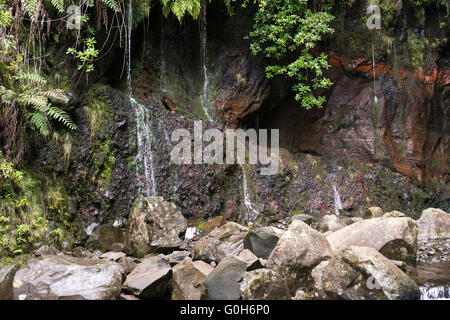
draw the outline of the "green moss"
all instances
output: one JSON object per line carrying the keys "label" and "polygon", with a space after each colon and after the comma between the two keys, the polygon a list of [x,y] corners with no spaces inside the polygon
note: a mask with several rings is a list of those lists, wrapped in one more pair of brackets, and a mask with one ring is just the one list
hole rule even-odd
{"label": "green moss", "polygon": [[198,229],[202,231],[204,230],[204,226],[206,222],[205,220],[201,220],[197,222],[196,227]]}
{"label": "green moss", "polygon": [[412,31],[408,31],[408,50],[410,57],[412,66],[417,70],[422,70],[422,69],[424,65],[424,53],[426,45],[426,40],[425,38],[419,39],[417,37]]}

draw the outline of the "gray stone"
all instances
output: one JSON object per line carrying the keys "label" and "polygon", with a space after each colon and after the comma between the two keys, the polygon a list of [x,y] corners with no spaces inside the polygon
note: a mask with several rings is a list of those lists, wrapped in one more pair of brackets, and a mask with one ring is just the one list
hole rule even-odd
{"label": "gray stone", "polygon": [[258,269],[263,267],[260,260],[251,251],[247,249],[243,249],[237,257],[239,259],[243,261],[247,264],[247,271]]}
{"label": "gray stone", "polygon": [[133,258],[125,256],[122,257],[118,259],[120,260],[117,261],[124,269],[126,273],[127,274],[131,273],[136,267],[137,265],[134,260]]}
{"label": "gray stone", "polygon": [[400,260],[410,263],[414,263],[416,259],[418,226],[415,221],[410,218],[387,218],[381,217],[364,220],[354,223],[327,236],[328,241],[335,252],[338,252],[353,245],[369,247],[373,248],[379,251],[389,259]]}
{"label": "gray stone", "polygon": [[19,268],[18,265],[13,264],[0,269],[0,300],[11,300],[13,297],[13,280],[16,273]]}
{"label": "gray stone", "polygon": [[108,252],[103,254],[99,257],[102,259],[106,259],[109,260],[116,261],[125,256],[126,256],[126,254],[122,252]]}
{"label": "gray stone", "polygon": [[214,229],[207,235],[199,240],[195,246],[194,251],[194,260],[203,260],[209,262],[214,261],[219,262],[225,257],[238,255],[244,249],[243,240],[249,229],[233,222],[229,222],[219,228]]}
{"label": "gray stone", "polygon": [[36,256],[54,255],[57,255],[59,252],[56,248],[52,246],[45,245],[41,247],[33,254]]}
{"label": "gray stone", "polygon": [[184,251],[175,251],[167,255],[168,259],[169,257],[169,262],[171,266],[173,266],[183,261],[185,258],[190,256],[190,253],[187,251],[182,250]]}
{"label": "gray stone", "polygon": [[95,227],[88,242],[89,248],[100,248],[104,250],[112,250],[113,244],[118,243],[122,243],[124,240],[123,232],[121,228],[115,227],[111,225],[101,225],[96,227]]}
{"label": "gray stone", "polygon": [[135,200],[128,221],[128,226],[126,234],[126,246],[130,252],[138,256],[143,256],[148,253],[155,252],[164,252],[178,248],[183,243],[180,237],[186,231],[187,225],[186,220],[174,204],[166,202],[162,197],[150,197],[146,198],[139,198]]}
{"label": "gray stone", "polygon": [[134,295],[140,298],[162,298],[166,296],[168,292],[168,286],[171,274],[171,269],[169,263],[169,259],[161,254],[156,256],[146,256],[127,277],[123,287],[125,291]]}
{"label": "gray stone", "polygon": [[111,261],[87,259],[61,255],[56,256],[45,256],[29,260],[16,274],[13,282],[15,299],[39,300],[44,299],[54,300],[59,299],[111,300],[118,298],[121,292],[122,276],[124,272],[123,268],[115,262]]}
{"label": "gray stone", "polygon": [[172,300],[199,300],[205,298],[206,289],[203,283],[207,276],[215,269],[210,265],[202,261],[197,261],[193,262],[190,258],[186,257],[183,261],[172,268],[173,273],[172,278]]}
{"label": "gray stone", "polygon": [[430,208],[423,211],[421,217],[417,221],[419,228],[419,233],[418,237],[422,240],[433,239],[441,239],[450,238],[450,214],[443,211],[443,210],[432,208]]}
{"label": "gray stone", "polygon": [[258,258],[267,259],[279,240],[283,233],[283,230],[273,227],[264,227],[249,231],[244,240],[244,248],[252,251]]}
{"label": "gray stone", "polygon": [[352,246],[338,253],[332,258],[324,269],[322,278],[324,291],[333,299],[364,300],[379,300],[416,299],[420,296],[419,288],[415,282],[411,279],[393,263],[373,248]]}
{"label": "gray stone", "polygon": [[341,218],[335,215],[324,215],[320,220],[317,227],[318,231],[322,232],[335,231],[343,228],[348,225],[344,222],[342,218],[347,218],[345,217]]}
{"label": "gray stone", "polygon": [[364,218],[365,217],[367,219],[381,217],[383,214],[383,210],[379,207],[371,207],[367,209],[366,209]]}
{"label": "gray stone", "polygon": [[297,220],[292,222],[287,231],[283,233],[277,244],[270,255],[267,261],[267,265],[270,267],[281,266],[296,269],[307,268],[311,268],[332,256],[333,252],[326,238],[320,233],[301,221]]}
{"label": "gray stone", "polygon": [[240,291],[243,300],[288,300],[295,296],[295,293],[298,288],[299,284],[296,278],[291,275],[282,275],[276,270],[263,268],[247,272],[244,274],[243,279],[240,285]]}
{"label": "gray stone", "polygon": [[395,211],[388,212],[383,215],[383,217],[387,218],[390,217],[394,218],[401,217],[407,217],[407,215],[401,212],[394,210]]}
{"label": "gray stone", "polygon": [[329,262],[330,261],[323,261],[315,267],[311,272],[311,275],[314,280],[314,292],[316,297],[320,299],[324,299],[326,298],[326,294],[323,288],[323,280],[322,282],[323,273],[325,269]]}
{"label": "gray stone", "polygon": [[218,265],[208,276],[203,282],[207,290],[208,298],[214,300],[238,300],[240,297],[240,283],[248,265],[241,260],[234,257],[224,257]]}

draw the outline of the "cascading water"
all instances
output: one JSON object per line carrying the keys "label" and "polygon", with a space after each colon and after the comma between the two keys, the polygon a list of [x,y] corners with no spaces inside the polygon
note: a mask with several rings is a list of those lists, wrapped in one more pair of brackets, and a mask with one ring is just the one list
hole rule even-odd
{"label": "cascading water", "polygon": [[258,217],[259,213],[254,207],[251,200],[248,188],[247,177],[244,165],[241,165],[241,168],[243,176],[243,185],[244,199],[244,203],[247,209],[247,221],[254,221]]}
{"label": "cascading water", "polygon": [[336,216],[339,216],[341,214],[339,213],[343,208],[342,202],[339,194],[335,185],[333,185],[334,197],[334,202],[335,212]]}
{"label": "cascading water", "polygon": [[374,46],[373,37],[372,39],[372,62],[373,80],[373,84],[374,98],[374,102],[377,103],[378,101],[376,94],[376,79],[375,62],[375,55]]}
{"label": "cascading water", "polygon": [[127,28],[127,45],[126,49],[127,59],[127,77],[128,95],[135,114],[136,122],[137,146],[137,154],[135,160],[137,174],[139,174],[139,168],[143,168],[144,172],[144,192],[146,196],[153,196],[157,195],[155,175],[153,164],[152,142],[151,119],[149,115],[148,110],[133,97],[131,83],[131,41],[132,19],[132,3],[130,0],[128,3]]}
{"label": "cascading water", "polygon": [[207,32],[206,9],[206,1],[203,1],[202,6],[202,10],[201,17],[199,20],[200,47],[200,56],[202,65],[203,81],[203,87],[200,99],[201,104],[205,114],[207,116],[208,120],[212,121],[213,119],[210,113],[210,103],[208,98],[209,88],[209,77],[207,63]]}

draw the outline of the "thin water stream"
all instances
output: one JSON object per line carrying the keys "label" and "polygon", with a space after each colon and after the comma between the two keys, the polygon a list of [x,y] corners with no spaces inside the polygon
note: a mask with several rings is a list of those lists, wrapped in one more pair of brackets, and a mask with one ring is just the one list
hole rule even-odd
{"label": "thin water stream", "polygon": [[153,164],[152,139],[153,135],[151,128],[152,128],[151,118],[148,110],[133,97],[131,81],[131,57],[132,27],[132,2],[128,1],[127,24],[127,45],[126,49],[127,61],[127,77],[128,95],[133,108],[136,121],[137,147],[137,154],[135,160],[137,175],[141,175],[139,171],[143,169],[144,177],[144,182],[143,193],[147,196],[153,196],[157,195],[155,175],[155,170]]}

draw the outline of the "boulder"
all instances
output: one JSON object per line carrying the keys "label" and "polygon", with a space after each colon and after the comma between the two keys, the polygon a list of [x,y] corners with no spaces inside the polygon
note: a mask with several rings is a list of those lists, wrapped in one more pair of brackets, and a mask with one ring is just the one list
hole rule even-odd
{"label": "boulder", "polygon": [[164,298],[168,293],[168,287],[171,274],[171,269],[169,263],[169,259],[161,254],[156,256],[146,256],[134,269],[127,277],[125,282],[123,285],[123,289],[127,292],[132,294],[140,298]]}
{"label": "boulder", "polygon": [[128,226],[126,234],[126,246],[129,251],[137,256],[143,256],[148,253],[155,252],[165,252],[179,247],[183,243],[180,237],[186,231],[187,225],[186,220],[174,204],[166,202],[162,197],[148,197],[146,198],[140,198],[136,199],[132,207],[128,222]]}
{"label": "boulder", "polygon": [[52,246],[45,245],[41,247],[33,254],[36,256],[54,255],[56,255],[59,253],[57,249],[56,248]]}
{"label": "boulder", "polygon": [[119,258],[117,262],[124,268],[126,274],[128,274],[132,272],[135,268],[137,265],[133,258],[125,256],[124,256],[120,258]]}
{"label": "boulder", "polygon": [[300,214],[296,214],[291,217],[292,221],[296,220],[300,220],[310,225],[313,223],[318,221],[318,218],[314,216],[302,213]]}
{"label": "boulder", "polygon": [[13,280],[16,273],[20,266],[13,264],[0,269],[0,300],[11,300],[13,297]]}
{"label": "boulder", "polygon": [[16,274],[13,282],[14,288],[14,299],[27,300],[39,300],[43,299],[48,300],[80,299],[91,300],[113,300],[118,298],[120,294],[122,285],[123,268],[117,262],[84,258],[79,258],[63,255],[49,255],[29,260]]}
{"label": "boulder", "polygon": [[88,246],[91,248],[100,248],[104,250],[112,250],[114,243],[120,243],[124,241],[123,232],[121,228],[110,225],[104,224],[106,225],[100,225],[95,227],[88,242]]}
{"label": "boulder", "polygon": [[419,288],[415,282],[411,279],[393,263],[373,248],[367,247],[363,247],[351,246],[333,257],[323,271],[322,281],[324,290],[330,298],[335,299],[362,300],[380,300],[415,299],[419,298]]}
{"label": "boulder", "polygon": [[218,265],[208,276],[203,282],[206,288],[208,298],[212,300],[238,300],[240,297],[240,283],[248,265],[241,260],[234,257],[224,257]]}
{"label": "boulder", "polygon": [[443,211],[443,210],[432,208],[430,208],[423,211],[421,217],[417,221],[419,229],[419,233],[418,237],[422,240],[429,239],[441,239],[450,238],[450,214]]}
{"label": "boulder", "polygon": [[194,251],[194,260],[203,260],[208,262],[215,261],[219,262],[225,257],[238,255],[243,249],[243,240],[249,229],[233,222],[229,222],[218,228],[216,228],[207,235],[201,238],[195,246]]}
{"label": "boulder", "polygon": [[373,248],[379,251],[389,259],[400,260],[410,263],[415,263],[417,248],[417,240],[418,228],[416,222],[410,218],[387,218],[382,217],[364,220],[354,223],[327,236],[328,241],[335,253],[354,245],[369,247]]}
{"label": "boulder", "polygon": [[271,253],[267,261],[267,265],[270,267],[281,266],[297,270],[304,268],[312,268],[316,265],[332,256],[333,252],[326,238],[319,232],[313,229],[305,223],[299,220],[295,220],[291,224],[288,229],[280,238],[277,244]]}
{"label": "boulder", "polygon": [[257,229],[249,231],[244,240],[244,248],[248,249],[254,253],[258,258],[267,259],[272,251],[275,247],[279,239],[282,235],[284,231],[280,229],[273,227],[262,227]]}
{"label": "boulder", "polygon": [[206,289],[203,282],[206,278],[214,269],[211,265],[199,260],[194,262],[187,256],[183,261],[172,268],[173,273],[172,278],[172,300],[199,300],[205,297]]}
{"label": "boulder", "polygon": [[263,267],[261,262],[250,250],[246,249],[243,249],[237,257],[239,259],[243,261],[247,264],[247,271],[255,270],[256,269],[261,268]]}
{"label": "boulder", "polygon": [[203,231],[207,234],[213,230],[214,228],[219,227],[225,224],[226,222],[226,218],[223,216],[218,216],[211,219],[209,220],[204,224]]}
{"label": "boulder", "polygon": [[329,262],[330,261],[323,261],[315,267],[311,272],[311,275],[314,280],[314,293],[316,297],[317,298],[321,299],[325,299],[326,298],[326,294],[323,288],[323,280],[322,282],[323,273]]}
{"label": "boulder", "polygon": [[243,300],[288,300],[296,293],[290,289],[291,286],[290,281],[294,278],[290,277],[283,277],[275,270],[264,268],[247,272],[244,274],[243,279],[240,285],[240,292]]}
{"label": "boulder", "polygon": [[367,209],[366,208],[364,218],[368,219],[371,218],[381,217],[383,214],[383,210],[379,207],[371,207]]}
{"label": "boulder", "polygon": [[337,216],[335,215],[324,215],[320,220],[317,227],[317,230],[321,232],[335,231],[341,229],[346,226],[348,225]]}
{"label": "boulder", "polygon": [[105,259],[115,261],[119,260],[121,258],[126,256],[126,254],[122,252],[106,252],[100,256],[101,259]]}
{"label": "boulder", "polygon": [[168,259],[169,257],[169,262],[171,266],[173,266],[183,261],[186,257],[190,257],[190,253],[188,251],[184,251],[175,251],[167,255]]}
{"label": "boulder", "polygon": [[290,299],[293,300],[311,300],[312,297],[308,294],[302,290],[300,289],[299,288],[296,292],[295,296]]}
{"label": "boulder", "polygon": [[407,217],[407,215],[401,212],[394,210],[395,211],[388,212],[383,215],[383,217],[387,218],[391,217],[395,218],[402,217]]}

